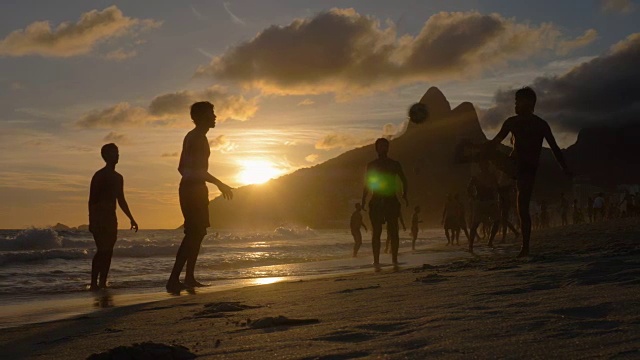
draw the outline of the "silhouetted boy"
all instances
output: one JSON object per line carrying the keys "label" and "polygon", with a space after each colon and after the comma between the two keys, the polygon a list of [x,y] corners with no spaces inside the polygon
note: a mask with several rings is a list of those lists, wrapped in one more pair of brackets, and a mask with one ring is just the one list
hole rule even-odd
{"label": "silhouetted boy", "polygon": [[107,287],[107,278],[110,267],[114,246],[117,239],[117,230],[116,201],[122,210],[130,220],[131,228],[138,232],[138,226],[130,211],[124,195],[123,186],[123,176],[114,170],[119,159],[118,147],[112,142],[101,147],[101,156],[107,164],[94,174],[91,181],[88,206],[89,210],[89,229],[93,236],[97,249],[92,261],[91,282],[90,289],[95,290]]}
{"label": "silhouetted boy", "polygon": [[[191,107],[190,114],[195,126],[184,138],[178,170],[182,176],[179,188],[180,205],[184,218],[184,238],[178,251],[173,269],[166,286],[167,291],[174,293],[186,288],[206,286],[195,279],[194,271],[202,240],[206,234],[206,230],[209,226],[208,193],[206,182],[215,183],[225,199],[233,199],[232,188],[220,181],[208,172],[208,162],[210,154],[210,149],[206,134],[210,129],[215,127],[216,121],[213,104],[206,102],[196,102]],[[179,277],[186,262],[186,271],[184,284],[180,283]]]}
{"label": "silhouetted boy", "polygon": [[367,228],[363,221],[363,218],[361,212],[362,208],[360,202],[355,205],[355,211],[351,214],[350,225],[351,233],[354,239],[353,257],[356,257],[358,251],[361,246],[362,242],[362,235],[359,228],[363,227],[367,232]]}
{"label": "silhouetted boy", "polygon": [[398,221],[400,214],[400,204],[396,195],[399,189],[397,182],[398,177],[402,184],[403,198],[408,207],[407,193],[409,188],[400,162],[388,158],[389,142],[386,138],[378,138],[375,143],[375,149],[379,157],[367,165],[365,176],[365,184],[362,198],[363,210],[369,191],[373,195],[369,203],[369,213],[372,229],[372,247],[375,267],[379,265],[380,241],[382,230],[382,226],[386,221],[387,227],[387,234],[391,241],[392,259],[394,265],[398,263],[399,234]]}
{"label": "silhouetted boy", "polygon": [[546,140],[554,155],[566,174],[571,177],[571,174],[564,160],[563,154],[558,146],[547,122],[534,114],[534,110],[537,98],[535,92],[528,86],[517,91],[515,95],[515,111],[517,115],[506,120],[498,134],[490,141],[491,145],[496,146],[504,140],[509,133],[513,134],[514,148],[511,156],[515,159],[518,196],[517,201],[523,239],[522,247],[518,257],[528,256],[531,230],[531,219],[529,211],[529,204],[531,199],[543,141]]}

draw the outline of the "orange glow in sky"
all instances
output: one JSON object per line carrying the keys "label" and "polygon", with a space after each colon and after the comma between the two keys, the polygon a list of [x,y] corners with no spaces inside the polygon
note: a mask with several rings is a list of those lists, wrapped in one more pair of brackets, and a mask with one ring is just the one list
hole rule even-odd
{"label": "orange glow in sky", "polygon": [[243,185],[256,184],[262,184],[273,178],[283,174],[283,171],[277,168],[275,164],[267,160],[259,159],[240,160],[240,162],[242,169],[237,176],[237,180]]}

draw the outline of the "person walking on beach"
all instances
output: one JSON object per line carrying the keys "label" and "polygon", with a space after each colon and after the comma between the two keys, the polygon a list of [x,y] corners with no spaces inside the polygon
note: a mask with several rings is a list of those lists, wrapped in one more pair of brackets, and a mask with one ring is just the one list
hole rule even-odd
{"label": "person walking on beach", "polygon": [[97,249],[92,261],[90,290],[94,291],[107,286],[107,278],[110,268],[113,251],[117,238],[117,230],[116,201],[130,221],[131,229],[138,231],[138,226],[131,213],[125,198],[123,188],[123,176],[114,170],[119,160],[119,149],[114,143],[108,143],[101,148],[101,155],[107,165],[95,173],[91,180],[88,205],[89,213],[89,229],[93,236]]}
{"label": "person walking on beach", "polygon": [[489,163],[486,159],[479,162],[480,172],[478,175],[472,178],[468,186],[475,195],[474,203],[473,218],[470,229],[469,252],[473,253],[473,248],[474,240],[478,235],[477,231],[480,224],[490,224],[485,226],[489,232],[489,239],[488,246],[493,248],[493,241],[498,230],[500,220],[497,199],[497,193],[498,183],[496,175],[489,167]]}
{"label": "person walking on beach", "polygon": [[380,242],[383,224],[387,223],[387,233],[391,241],[392,260],[394,265],[398,264],[399,233],[398,224],[398,219],[400,215],[400,204],[397,197],[397,193],[400,189],[396,180],[401,180],[402,197],[408,207],[408,183],[400,163],[388,157],[389,141],[385,138],[378,138],[375,143],[375,149],[379,157],[367,165],[365,175],[365,184],[362,197],[363,210],[369,193],[373,194],[369,203],[369,213],[372,230],[372,246],[374,262],[374,266],[379,266]]}
{"label": "person walking on beach", "polygon": [[362,244],[362,235],[360,231],[360,227],[364,228],[366,233],[368,231],[366,226],[363,221],[363,218],[361,212],[362,208],[360,202],[355,205],[355,211],[351,214],[350,225],[351,233],[354,239],[353,257],[357,257],[357,253]]}
{"label": "person walking on beach", "polygon": [[422,223],[422,220],[419,219],[419,215],[421,211],[421,209],[419,205],[414,208],[414,212],[412,216],[411,228],[412,244],[412,250],[415,250],[415,245],[417,238],[419,230],[419,223]]}
{"label": "person walking on beach", "polygon": [[535,181],[543,140],[546,140],[558,162],[567,176],[572,177],[564,158],[547,122],[534,114],[537,97],[533,89],[526,87],[515,92],[515,108],[516,116],[511,117],[504,122],[498,134],[488,144],[494,148],[504,140],[509,133],[513,134],[514,148],[511,155],[515,162],[516,168],[518,213],[520,218],[522,237],[522,247],[518,257],[529,256],[530,246],[531,222],[529,207]]}
{"label": "person walking on beach", "polygon": [[445,235],[447,239],[447,246],[452,245],[455,238],[456,229],[459,228],[458,223],[459,214],[456,212],[457,204],[454,200],[452,194],[447,194],[447,197],[444,209],[443,211],[441,223],[445,232]]}
{"label": "person walking on beach", "polygon": [[[207,182],[215,184],[225,199],[233,199],[232,188],[216,178],[208,172],[208,162],[210,154],[207,132],[216,125],[216,117],[213,104],[209,102],[196,102],[191,106],[190,115],[195,125],[194,129],[188,132],[184,139],[178,170],[182,176],[179,188],[180,205],[184,218],[184,237],[177,253],[175,263],[166,286],[167,291],[174,293],[187,288],[206,286],[195,279],[194,272],[197,259],[202,241],[209,226],[208,193]],[[186,271],[184,283],[180,283],[179,277],[186,262]]]}
{"label": "person walking on beach", "polygon": [[593,222],[596,222],[604,220],[605,212],[605,202],[603,193],[599,193],[593,201]]}
{"label": "person walking on beach", "polygon": [[459,240],[460,234],[460,230],[463,231],[468,241],[470,238],[469,233],[467,228],[466,219],[465,207],[462,201],[461,201],[458,193],[455,193],[454,196],[455,206],[456,212],[458,215],[457,223],[459,227],[455,230],[456,244],[460,246]]}

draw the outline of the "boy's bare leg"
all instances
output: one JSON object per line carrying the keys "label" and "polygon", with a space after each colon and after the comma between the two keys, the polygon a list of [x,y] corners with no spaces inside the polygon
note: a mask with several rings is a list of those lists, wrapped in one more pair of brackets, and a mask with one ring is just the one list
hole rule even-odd
{"label": "boy's bare leg", "polygon": [[521,177],[517,182],[517,187],[518,191],[517,198],[518,212],[521,224],[522,244],[521,252],[519,253],[518,257],[524,257],[529,255],[529,247],[531,232],[531,217],[529,211],[529,206],[532,194],[535,177]]}

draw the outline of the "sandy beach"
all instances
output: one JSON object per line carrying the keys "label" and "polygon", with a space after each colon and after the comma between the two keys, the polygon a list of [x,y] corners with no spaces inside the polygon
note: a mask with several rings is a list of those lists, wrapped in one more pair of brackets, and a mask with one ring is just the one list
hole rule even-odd
{"label": "sandy beach", "polygon": [[[0,352],[3,358],[80,359],[106,352],[120,359],[125,350],[115,348],[148,342],[175,346],[172,351],[145,344],[159,355],[155,358],[189,358],[191,354],[201,358],[248,359],[340,359],[363,358],[405,359],[508,358],[602,358],[640,358],[640,258],[640,220],[624,219],[605,223],[580,225],[537,231],[533,237],[532,257],[515,260],[518,249],[516,242],[500,245],[492,250],[480,243],[476,256],[444,265],[410,268],[302,281],[277,283],[203,294],[185,295],[161,302],[112,308],[70,319],[0,330]],[[442,246],[438,251],[459,251]]]}

